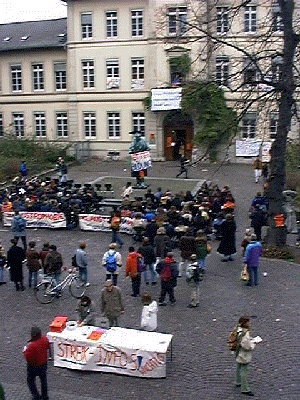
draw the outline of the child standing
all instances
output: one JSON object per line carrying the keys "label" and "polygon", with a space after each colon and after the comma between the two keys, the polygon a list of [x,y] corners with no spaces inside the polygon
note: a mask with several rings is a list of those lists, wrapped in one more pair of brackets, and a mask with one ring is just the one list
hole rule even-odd
{"label": "child standing", "polygon": [[196,255],[198,264],[200,268],[203,272],[204,273],[206,268],[206,264],[205,261],[207,256],[210,252],[211,251],[211,247],[207,242],[207,236],[202,232],[198,232],[195,242],[196,244]]}
{"label": "child standing", "polygon": [[146,331],[155,331],[157,327],[157,314],[158,308],[157,303],[154,299],[152,302],[152,296],[148,293],[144,293],[142,296],[142,301],[143,307],[141,319],[141,329],[145,330]]}
{"label": "child standing", "polygon": [[199,282],[203,280],[203,274],[204,270],[200,267],[197,260],[197,255],[192,253],[191,257],[191,261],[188,266],[186,272],[186,279],[191,289],[191,297],[190,304],[187,306],[191,308],[200,306],[199,305],[200,293],[199,284],[201,283]]}

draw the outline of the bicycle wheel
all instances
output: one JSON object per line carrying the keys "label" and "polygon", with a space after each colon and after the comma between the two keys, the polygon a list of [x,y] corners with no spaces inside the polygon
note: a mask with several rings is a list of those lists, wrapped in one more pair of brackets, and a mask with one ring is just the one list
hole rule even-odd
{"label": "bicycle wheel", "polygon": [[54,296],[53,292],[51,295],[51,282],[42,282],[38,284],[34,291],[35,293],[36,299],[42,304],[46,304],[51,303],[54,297]]}
{"label": "bicycle wheel", "polygon": [[70,283],[69,288],[70,292],[73,297],[78,298],[82,297],[84,294],[85,293],[86,287],[83,281],[78,277],[74,277]]}

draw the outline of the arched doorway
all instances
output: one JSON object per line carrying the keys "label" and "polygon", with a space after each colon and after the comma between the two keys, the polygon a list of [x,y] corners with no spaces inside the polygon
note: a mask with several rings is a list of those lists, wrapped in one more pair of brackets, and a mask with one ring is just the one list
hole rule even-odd
{"label": "arched doorway", "polygon": [[193,122],[190,116],[179,111],[171,111],[165,118],[163,122],[164,142],[164,155],[166,160],[169,161],[175,160],[180,158],[183,153],[186,158],[190,159],[192,151],[193,129],[194,127]]}

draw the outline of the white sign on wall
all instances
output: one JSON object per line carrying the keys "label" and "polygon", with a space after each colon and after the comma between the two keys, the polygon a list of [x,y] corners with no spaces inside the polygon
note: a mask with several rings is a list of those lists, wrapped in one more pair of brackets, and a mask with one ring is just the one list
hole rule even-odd
{"label": "white sign on wall", "polygon": [[157,111],[174,110],[181,109],[182,88],[171,88],[167,89],[151,89],[151,111]]}
{"label": "white sign on wall", "polygon": [[259,156],[260,147],[262,142],[257,140],[244,140],[238,141],[237,139],[236,144],[236,156],[239,157],[255,157]]}

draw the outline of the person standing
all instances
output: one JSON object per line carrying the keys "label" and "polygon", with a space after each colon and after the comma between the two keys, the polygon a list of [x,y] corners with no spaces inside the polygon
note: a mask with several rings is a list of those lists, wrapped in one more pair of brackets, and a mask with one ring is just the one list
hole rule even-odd
{"label": "person standing", "polygon": [[108,318],[110,328],[111,327],[118,326],[118,317],[124,313],[124,307],[123,303],[122,294],[120,288],[116,286],[114,286],[112,280],[107,280],[105,283],[105,288],[102,289],[101,294],[101,310],[102,314]]}
{"label": "person standing", "polygon": [[259,204],[255,204],[254,209],[251,213],[250,215],[251,223],[251,227],[253,227],[255,233],[258,241],[261,241],[261,234],[262,228],[264,224],[265,220],[265,213]]}
{"label": "person standing", "polygon": [[[57,251],[57,247],[54,245],[50,245],[49,248],[49,252],[46,257],[45,260],[45,268],[47,272],[53,275],[57,286],[60,284],[61,271],[63,264],[62,255]],[[60,290],[57,290],[57,296],[61,296]]]}
{"label": "person standing", "polygon": [[61,157],[59,157],[57,167],[58,168],[59,180],[62,184],[63,183],[67,181],[67,167],[63,158]]}
{"label": "person standing", "polygon": [[157,327],[157,314],[158,310],[157,303],[154,299],[152,302],[152,298],[150,293],[144,293],[142,296],[142,300],[143,308],[141,318],[141,329],[145,330],[146,331],[155,331]]}
{"label": "person standing", "polygon": [[117,286],[117,281],[118,277],[119,269],[122,265],[122,259],[121,254],[117,251],[116,250],[116,243],[111,243],[109,246],[109,250],[103,254],[102,263],[103,266],[106,270],[106,280],[108,280],[112,279],[113,281],[114,286]]}
{"label": "person standing", "polygon": [[126,277],[130,276],[132,284],[132,292],[131,296],[133,297],[137,297],[140,293],[141,274],[138,269],[138,258],[142,256],[137,252],[135,251],[133,246],[129,246],[129,253],[126,259],[126,266],[125,273]]}
{"label": "person standing", "polygon": [[229,261],[233,261],[232,255],[236,253],[236,247],[235,243],[236,239],[235,235],[236,229],[236,224],[235,222],[232,214],[226,214],[226,215],[225,219],[221,225],[221,240],[217,250],[219,253],[223,255],[223,259],[221,261],[225,262]]}
{"label": "person standing", "polygon": [[[5,251],[1,243],[0,246],[0,285],[6,284],[5,278],[4,276],[4,272],[6,264],[6,260]],[[0,399],[1,400],[1,397]]]}
{"label": "person standing", "polygon": [[180,169],[177,175],[176,174],[176,178],[177,178],[181,175],[185,173],[185,179],[188,179],[188,171],[186,166],[188,162],[188,161],[183,154],[182,156],[181,154],[180,159]]}
{"label": "person standing", "polygon": [[191,255],[196,253],[196,245],[195,238],[193,235],[193,229],[189,228],[184,236],[181,237],[179,243],[179,248],[181,252],[181,261],[179,264],[179,275],[177,276],[181,277],[183,272],[186,268],[187,264],[190,260]]}
{"label": "person standing", "polygon": [[23,245],[25,251],[27,246],[26,243],[26,220],[20,215],[18,210],[15,210],[15,214],[12,220],[11,227],[12,233],[13,231],[14,238],[18,244],[19,237],[20,238],[21,238]]}
{"label": "person standing", "polygon": [[[47,381],[47,365],[48,353],[50,350],[50,344],[48,338],[41,333],[41,329],[34,325],[31,329],[31,338],[27,345],[24,347],[23,354],[27,362],[27,383],[29,388],[32,395],[32,400],[49,400],[48,394]],[[40,395],[35,382],[37,375],[40,379],[41,383],[41,395]]]}
{"label": "person standing", "polygon": [[238,344],[236,352],[236,386],[241,388],[241,393],[250,396],[254,396],[254,394],[251,390],[248,383],[248,366],[252,359],[252,353],[255,348],[257,342],[253,339],[250,336],[249,330],[250,326],[250,318],[246,316],[243,316],[239,318],[238,324],[236,329],[237,333],[236,332]]}
{"label": "person standing", "polygon": [[207,236],[202,232],[198,232],[197,236],[195,240],[196,254],[198,264],[204,274],[205,273],[206,267],[206,260],[207,256],[211,251],[211,246],[207,241]]}
{"label": "person standing", "polygon": [[253,165],[254,167],[254,171],[255,183],[258,183],[260,179],[261,175],[262,167],[262,163],[258,156],[254,161]]}
{"label": "person standing", "polygon": [[79,243],[79,247],[76,251],[75,253],[76,259],[76,263],[78,267],[79,273],[79,275],[81,279],[87,287],[91,285],[88,281],[88,273],[87,266],[88,264],[87,259],[87,255],[85,249],[87,244],[83,241]]}
{"label": "person standing", "polygon": [[156,271],[160,275],[161,281],[161,291],[159,299],[159,306],[166,306],[165,299],[167,292],[168,294],[171,305],[175,305],[176,301],[174,294],[174,288],[177,284],[178,270],[177,264],[173,257],[173,253],[169,252],[165,258],[157,264]]}
{"label": "person standing", "polygon": [[38,272],[41,267],[40,260],[40,254],[36,251],[35,246],[36,246],[36,242],[32,241],[29,243],[29,247],[26,251],[27,267],[29,272],[28,279],[28,286],[31,287],[32,283],[32,278],[33,280],[33,287],[36,288],[37,284]]}
{"label": "person standing", "polygon": [[25,179],[27,177],[28,173],[25,161],[23,160],[20,167],[20,172],[23,179]]}
{"label": "person standing", "polygon": [[149,285],[148,269],[150,272],[150,276],[152,285],[156,285],[156,273],[154,269],[154,264],[156,260],[154,249],[155,248],[151,245],[148,237],[144,237],[142,244],[138,251],[143,257],[144,259],[144,264],[145,268],[143,272],[144,278],[146,285]]}
{"label": "person standing", "polygon": [[111,216],[110,220],[110,224],[112,231],[112,243],[118,243],[121,249],[123,245],[123,243],[119,236],[118,237],[118,232],[120,228],[121,222],[121,215],[120,211],[115,208],[112,213]]}
{"label": "person standing", "polygon": [[200,283],[203,279],[203,277],[204,269],[200,267],[197,260],[197,256],[196,254],[192,254],[191,256],[191,260],[187,267],[186,272],[186,278],[189,285],[191,289],[191,297],[190,302],[188,306],[190,308],[198,307],[199,306],[200,298],[200,294],[199,287]]}
{"label": "person standing", "polygon": [[45,267],[45,259],[47,255],[49,252],[49,243],[47,242],[43,244],[43,247],[40,253],[40,257],[42,265],[43,271],[46,275],[47,273],[47,271]]}
{"label": "person standing", "polygon": [[12,246],[8,251],[7,254],[7,265],[10,269],[10,277],[11,281],[15,283],[15,286],[17,291],[21,290],[25,290],[25,286],[23,284],[23,262],[25,258],[25,251],[21,247],[17,246],[17,242],[14,238],[11,240]]}
{"label": "person standing", "polygon": [[164,227],[160,227],[159,229],[158,227],[157,233],[154,239],[154,245],[156,256],[156,258],[160,259],[160,260],[164,258],[171,249],[172,246],[171,241],[169,237],[166,233],[166,231]]}
{"label": "person standing", "polygon": [[245,285],[249,286],[253,286],[253,282],[256,287],[258,284],[258,272],[259,260],[262,253],[262,247],[255,234],[251,234],[251,240],[250,242],[247,246],[245,252],[244,258],[244,262],[247,266],[248,271],[249,275],[249,280],[247,284]]}

